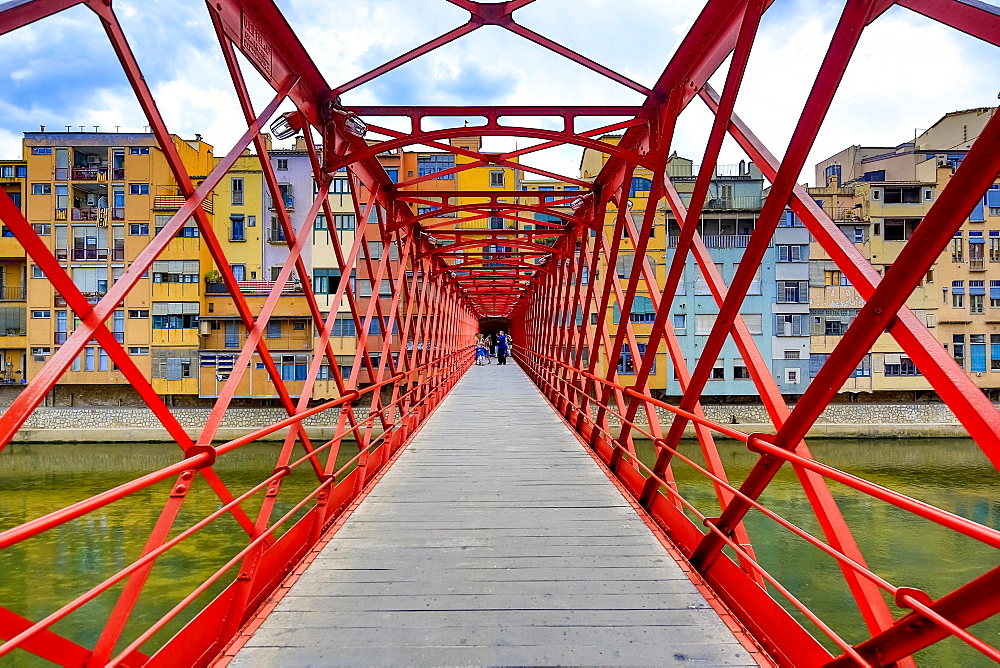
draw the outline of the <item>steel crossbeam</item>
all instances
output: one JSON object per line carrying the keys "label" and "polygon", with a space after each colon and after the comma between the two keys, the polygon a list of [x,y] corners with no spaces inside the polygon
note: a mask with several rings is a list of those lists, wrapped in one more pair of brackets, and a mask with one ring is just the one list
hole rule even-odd
{"label": "steel crossbeam", "polygon": [[[935,599],[910,583],[894,584],[873,569],[847,523],[827,483],[835,482],[992,549],[1000,549],[1000,532],[816,461],[802,439],[883,331],[896,340],[994,465],[1000,468],[1000,417],[992,403],[905,304],[917,284],[1000,172],[1000,122],[993,116],[884,278],[796,182],[865,29],[894,5],[1000,47],[1000,9],[975,0],[847,0],[783,157],[772,155],[734,111],[770,0],[709,0],[653,85],[643,84],[526,26],[517,11],[545,0],[443,0],[469,13],[466,22],[332,88],[273,0],[212,0],[205,5],[247,130],[201,182],[194,184],[109,0],[18,0],[0,5],[0,37],[80,4],[98,16],[184,202],[96,305],[90,303],[17,205],[0,193],[0,217],[80,322],[0,418],[0,454],[88,344],[96,341],[182,450],[178,462],[0,533],[0,550],[17,550],[27,540],[118,502],[137,502],[137,493],[161,482],[171,485],[134,561],[37,622],[0,606],[0,660],[18,648],[65,665],[226,664],[273,605],[272,596],[379,476],[473,361],[473,333],[501,322],[515,336],[514,357],[620,486],[643,509],[754,655],[774,665],[914,665],[911,653],[951,637],[998,661],[1000,653],[968,628],[1000,613],[996,568]],[[246,338],[207,418],[193,439],[106,323],[192,217],[207,255],[218,269]],[[643,97],[638,105],[350,105],[347,97],[383,75],[487,26],[499,28]],[[790,408],[740,312],[781,217],[790,207],[866,303],[795,406]],[[202,207],[248,146],[255,148],[265,191],[282,202],[280,178],[268,154],[264,127],[286,100],[296,107],[283,118],[303,138],[317,188],[298,223],[284,206],[275,206],[275,222],[287,241],[287,257],[258,307],[242,294],[211,216]],[[723,143],[732,139],[772,184],[732,281],[726,285],[699,230]],[[776,523],[834,561],[864,625],[846,635],[808,607],[787,574],[759,563],[749,513]],[[245,543],[192,592],[177,592],[176,607],[143,630],[131,630],[156,560],[224,514],[234,518]],[[707,418],[702,399],[716,360],[730,341],[739,353],[773,427],[771,434],[747,433]],[[295,278],[313,331],[306,374],[295,394],[282,376],[265,336],[271,319],[283,316],[281,294]],[[340,279],[321,308],[306,251],[317,225],[339,239],[329,188],[335,173],[346,172],[356,225],[351,242],[331,244]],[[241,384],[262,363],[285,418],[220,445],[217,437]],[[695,267],[719,313],[695,360],[687,359],[670,315],[688,266]],[[697,97],[714,117],[689,200],[683,199],[669,171],[677,119]],[[232,491],[214,466],[220,457],[282,429],[272,474],[248,490]],[[823,536],[814,536],[766,507],[763,494],[787,462]],[[52,627],[115,587],[115,602],[91,650]],[[605,162],[595,178],[564,174],[523,162],[560,146],[596,152]],[[454,155],[454,166],[393,181],[383,166],[386,156],[415,148]],[[568,191],[461,188],[480,168],[504,169],[558,182]],[[188,528],[175,528],[193,487],[207,483],[221,506]],[[739,441],[758,459],[746,479],[734,483],[716,441],[721,437]],[[287,513],[285,477],[298,468],[311,472],[314,488]],[[648,254],[657,227],[666,233],[668,211],[680,230],[663,267]],[[684,495],[674,476],[681,466],[695,472],[716,510]],[[521,148],[494,152],[451,143],[466,138],[517,137]],[[332,341],[336,324],[350,322],[357,333],[348,363]],[[654,380],[672,372],[683,394],[676,405],[666,402]],[[274,94],[260,110],[251,102],[249,75],[261,78]],[[302,421],[325,414],[334,434],[317,443]],[[182,616],[189,621],[171,639],[157,640],[160,630]],[[638,457],[637,440],[651,440],[657,459],[646,463]],[[629,186],[638,175],[651,175],[649,190],[638,198]],[[707,83],[729,61],[721,95]],[[220,581],[225,586],[209,604],[198,604],[199,597]],[[693,453],[682,439],[690,426],[699,444]],[[379,119],[403,119],[401,130],[378,125]],[[243,505],[254,495],[261,498],[252,517]],[[350,122],[365,118],[365,139]],[[336,399],[314,399],[328,385]],[[429,183],[443,177],[457,187]]]}

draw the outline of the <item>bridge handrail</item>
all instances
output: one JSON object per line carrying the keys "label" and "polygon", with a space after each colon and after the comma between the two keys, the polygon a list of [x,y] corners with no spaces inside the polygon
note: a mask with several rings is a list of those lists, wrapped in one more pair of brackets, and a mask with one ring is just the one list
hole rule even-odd
{"label": "bridge handrail", "polygon": [[[24,541],[171,477],[202,468],[213,464],[217,457],[326,410],[355,402],[363,395],[376,392],[383,387],[400,383],[434,367],[449,363],[454,371],[446,377],[439,377],[427,393],[454,380],[464,372],[469,363],[468,354],[472,345],[452,351],[359,390],[351,390],[341,397],[323,403],[217,446],[208,446],[176,463],[0,533],[0,550]],[[353,425],[348,425],[325,443],[285,466],[279,468],[266,479],[157,547],[41,620],[30,626],[0,645],[1,658],[156,559],[218,518],[234,510],[260,490],[288,475],[296,468],[387,413],[394,416],[416,390],[415,386]],[[250,552],[269,539],[273,532],[315,497],[331,485],[362,458],[386,442],[393,428],[387,428],[364,444],[356,454],[333,473],[320,479],[318,486],[287,513],[271,525],[222,567],[143,633],[110,663],[115,664],[129,656]]]}
{"label": "bridge handrail", "polygon": [[[679,408],[626,385],[604,378],[521,345],[516,348],[513,356],[541,374],[534,378],[560,397],[571,402],[575,398],[556,385],[570,388],[629,425],[632,430],[652,440],[655,448],[666,450],[723,489],[742,500],[772,520],[893,596],[899,606],[920,612],[967,644],[995,661],[1000,662],[1000,652],[952,622],[932,608],[930,597],[920,589],[894,585],[850,557],[774,512],[727,481],[715,475],[634,421],[630,421],[611,404],[603,405],[580,384],[560,376],[555,384],[550,378],[557,371],[545,368],[542,362],[619,391],[628,396],[664,409],[746,444],[751,451],[776,457],[840,483],[991,547],[1000,549],[1000,531],[936,507],[828,465],[774,445],[765,438],[771,434],[757,433],[748,434]],[[694,513],[705,526],[736,552],[740,559],[767,581],[798,610],[808,618],[850,657],[862,665],[870,665],[851,644],[840,637],[759,564],[732,536],[722,531],[666,480],[657,475],[624,444],[613,438],[611,432],[595,422],[590,415],[584,415],[590,427],[605,435],[612,450],[643,474],[659,483],[658,495],[665,489],[670,497]],[[608,468],[617,477],[619,472],[614,468]]]}

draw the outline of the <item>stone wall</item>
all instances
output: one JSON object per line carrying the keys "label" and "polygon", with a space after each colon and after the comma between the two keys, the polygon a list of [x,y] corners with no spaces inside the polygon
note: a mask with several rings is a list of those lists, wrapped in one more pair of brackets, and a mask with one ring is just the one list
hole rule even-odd
{"label": "stone wall", "polygon": [[[60,441],[65,442],[165,441],[172,440],[150,409],[136,407],[66,408],[39,407],[29,418],[15,440],[22,442]],[[938,403],[898,404],[872,404],[847,403],[829,405],[810,432],[811,436],[851,437],[966,436],[966,432],[946,405]],[[282,409],[272,407],[254,408],[232,407],[226,412],[216,439],[217,444],[284,419],[287,415]],[[764,407],[757,405],[706,405],[703,410],[708,418],[746,432],[760,431],[773,432]],[[339,411],[334,409],[303,419],[309,436],[330,438],[334,435]],[[190,435],[195,436],[211,414],[209,408],[172,408],[173,414]],[[669,424],[673,414],[664,409],[659,409],[661,424]],[[287,430],[281,430],[265,437],[278,440],[283,438]],[[359,418],[367,416],[367,411],[363,408],[355,410]],[[645,415],[641,412],[640,421],[645,423]]]}

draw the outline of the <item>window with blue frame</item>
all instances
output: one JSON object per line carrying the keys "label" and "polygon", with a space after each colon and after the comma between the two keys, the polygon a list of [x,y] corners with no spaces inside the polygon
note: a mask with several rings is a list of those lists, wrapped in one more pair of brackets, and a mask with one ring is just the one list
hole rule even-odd
{"label": "window with blue frame", "polygon": [[[618,366],[618,373],[621,375],[634,375],[636,372],[637,362],[641,365],[643,356],[645,355],[647,345],[643,343],[636,343],[640,357],[635,361],[632,356],[630,347],[626,344],[623,348],[619,357]],[[656,374],[655,363],[655,359],[650,374]]]}
{"label": "window with blue frame", "polygon": [[[418,176],[426,176],[447,170],[455,167],[455,156],[452,154],[430,154],[418,156]],[[438,179],[454,179],[454,173],[440,176],[434,178]]]}
{"label": "window with blue frame", "polygon": [[[654,322],[656,315],[651,299],[640,295],[635,295],[629,318],[630,322],[637,323],[650,323]],[[620,321],[620,310],[616,303],[613,307],[614,312],[613,319],[616,324]]]}
{"label": "window with blue frame", "polygon": [[245,216],[242,214],[230,214],[230,241],[245,241]]}
{"label": "window with blue frame", "polygon": [[352,317],[348,316],[338,316],[335,320],[331,332],[331,337],[335,337],[339,338],[346,337],[352,337],[356,336],[356,326]]}
{"label": "window with blue frame", "polygon": [[645,196],[638,193],[649,193],[652,184],[651,180],[643,177],[633,177],[631,184],[630,197]]}
{"label": "window with blue frame", "polygon": [[391,182],[395,184],[398,183],[399,172],[398,168],[387,168],[386,172]]}
{"label": "window with blue frame", "polygon": [[825,169],[826,186],[830,186],[832,177],[836,177],[839,185],[841,182],[841,165],[837,164],[832,165],[828,165]]}
{"label": "window with blue frame", "polygon": [[970,372],[983,373],[987,370],[985,334],[970,334],[969,355],[970,353]]}

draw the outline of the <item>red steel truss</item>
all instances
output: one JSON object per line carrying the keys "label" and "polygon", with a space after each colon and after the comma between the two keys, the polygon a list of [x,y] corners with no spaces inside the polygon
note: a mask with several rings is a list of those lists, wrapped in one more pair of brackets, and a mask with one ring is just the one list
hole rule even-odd
{"label": "red steel truss", "polygon": [[[202,665],[232,653],[268,610],[268,596],[315,551],[346,509],[363,495],[472,362],[472,342],[481,317],[508,317],[517,344],[514,356],[559,412],[670,539],[683,559],[775,665],[914,665],[910,654],[952,635],[997,661],[1000,653],[966,629],[1000,612],[1000,567],[938,598],[873,572],[827,487],[830,480],[1000,551],[1000,532],[826,465],[812,457],[803,436],[884,330],[895,338],[993,463],[1000,467],[1000,414],[904,303],[1000,170],[1000,121],[993,117],[886,277],[880,276],[796,182],[863,30],[894,4],[992,44],[1000,46],[1000,10],[973,0],[848,0],[784,156],[776,159],[733,112],[767,0],[710,0],[655,84],[648,88],[517,23],[515,12],[536,0],[446,0],[470,13],[468,22],[344,84],[330,87],[271,0],[212,0],[206,4],[248,129],[199,186],[191,182],[109,0],[25,0],[0,5],[0,35],[80,4],[98,15],[186,202],[97,304],[90,304],[11,199],[0,195],[0,217],[77,315],[81,323],[0,419],[0,448],[7,445],[90,340],[98,341],[182,450],[177,463],[0,533],[0,549],[7,549],[119,500],[138,502],[135,494],[161,481],[173,482],[139,559],[39,621],[0,607],[0,658],[18,648],[63,665]],[[111,314],[192,216],[250,335],[197,438],[191,438],[106,325]],[[483,26],[499,26],[644,96],[638,106],[345,107],[340,96]],[[867,303],[794,408],[788,407],[739,312],[785,207],[791,207]],[[254,314],[239,287],[202,203],[252,142],[272,198],[282,195],[261,134],[285,100],[297,108],[284,121],[304,134],[318,189],[300,229],[276,207],[290,253],[260,311]],[[743,519],[754,510],[835,560],[869,632],[865,641],[848,643],[757,561]],[[732,138],[773,184],[735,276],[727,286],[696,229],[724,139]],[[347,170],[359,229],[349,249],[333,244],[342,277],[356,270],[376,297],[361,297],[349,280],[341,280],[331,303],[346,303],[359,335],[351,373],[343,378],[330,339],[337,309],[323,316],[302,254],[317,216],[323,216],[333,239],[337,236],[327,191],[333,172]],[[194,591],[179,593],[172,611],[138,635],[125,632],[157,558],[223,515],[231,515],[246,534],[246,546]],[[773,433],[747,433],[706,419],[699,401],[717,355],[730,337],[738,348],[774,426]],[[317,335],[304,387],[295,398],[282,381],[263,336],[284,286],[295,277],[302,286]],[[687,258],[694,257],[720,313],[695,367],[688,368],[668,315]],[[217,445],[219,427],[255,354],[265,364],[286,419]],[[686,206],[666,173],[676,118],[697,98],[715,116],[697,182]],[[422,189],[425,181],[485,166],[512,168],[579,187],[571,198],[535,191]],[[283,428],[289,429],[271,475],[249,490],[232,491],[213,467],[219,457]],[[662,286],[647,261],[635,262],[625,278],[612,269],[625,251],[644,259],[658,202],[669,206],[682,231]],[[811,535],[758,500],[780,468],[792,467],[823,534]],[[378,159],[379,153],[420,145],[468,159],[447,171],[392,183]],[[601,151],[609,160],[593,182],[524,165],[521,156],[566,145]],[[104,592],[125,584],[94,648],[84,647],[49,628]],[[629,314],[640,290],[649,297],[656,313],[643,355],[628,317],[612,329],[604,316],[613,306]],[[673,485],[675,466],[697,470],[723,512],[708,518]],[[676,407],[654,398],[648,385],[657,350],[664,350],[685,394]],[[742,442],[760,458],[744,481],[731,483],[715,442],[719,435]],[[177,516],[200,476],[219,498],[219,510],[178,531]],[[316,487],[288,513],[274,517],[283,479],[299,466],[313,471]],[[445,140],[470,136],[524,138],[538,143],[499,154],[454,146]],[[653,171],[648,207],[637,221],[625,205],[636,168]],[[252,105],[238,51],[275,92],[260,111]],[[443,217],[461,211],[467,224],[493,217],[533,224],[533,229],[460,229]],[[321,444],[309,438],[301,421],[323,412],[336,417],[336,435]],[[368,334],[373,319],[398,323],[401,341],[412,342],[394,358],[389,336]],[[309,400],[325,360],[339,397],[313,405]],[[369,140],[358,131],[358,118],[408,118],[409,132],[368,123]],[[193,619],[164,644],[149,640],[181,612]],[[634,437],[652,439],[658,457],[651,467],[635,457]],[[194,602],[233,567],[239,574],[206,606]],[[623,383],[614,364],[626,349],[637,362],[635,375]],[[429,128],[431,118],[484,118],[482,125]],[[346,466],[335,467],[343,438],[356,440],[357,452]],[[687,425],[695,426],[701,460],[679,442]],[[526,117],[560,120],[561,130],[515,124]],[[397,258],[368,256],[368,242],[395,246]],[[721,95],[707,80],[730,58]],[[254,495],[264,498],[254,518],[243,507]],[[583,117],[609,119],[597,129],[581,129]],[[624,133],[616,145],[598,140],[611,131]],[[558,218],[559,224],[535,221],[539,213]],[[391,296],[378,297],[383,280],[391,285]],[[675,416],[661,425],[658,408]],[[894,615],[887,599],[907,613]]]}

